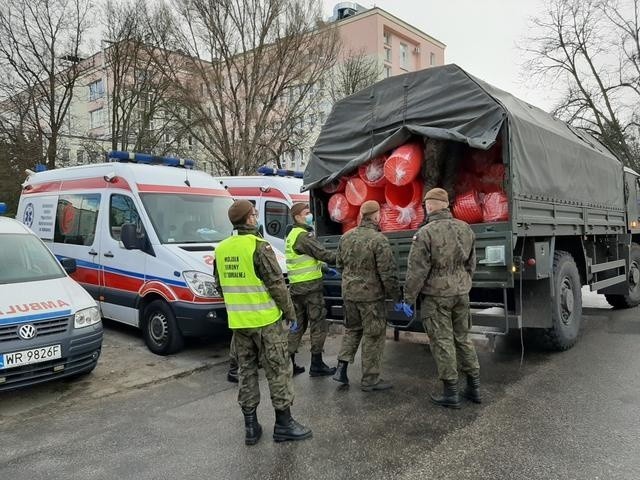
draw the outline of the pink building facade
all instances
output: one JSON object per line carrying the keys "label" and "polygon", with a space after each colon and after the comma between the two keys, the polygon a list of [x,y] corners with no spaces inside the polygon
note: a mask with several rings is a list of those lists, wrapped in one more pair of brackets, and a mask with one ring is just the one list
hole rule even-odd
{"label": "pink building facade", "polygon": [[371,9],[362,11],[337,21],[344,47],[344,56],[352,52],[363,52],[373,58],[377,58],[382,68],[382,78],[445,64],[445,44],[432,37],[382,9],[376,7]]}

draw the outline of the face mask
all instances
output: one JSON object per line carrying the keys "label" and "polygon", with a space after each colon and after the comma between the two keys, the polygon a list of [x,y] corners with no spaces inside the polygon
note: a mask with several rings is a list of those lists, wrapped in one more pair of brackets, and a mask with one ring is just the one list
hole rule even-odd
{"label": "face mask", "polygon": [[310,213],[305,216],[305,222],[308,226],[312,226],[313,224],[313,214]]}

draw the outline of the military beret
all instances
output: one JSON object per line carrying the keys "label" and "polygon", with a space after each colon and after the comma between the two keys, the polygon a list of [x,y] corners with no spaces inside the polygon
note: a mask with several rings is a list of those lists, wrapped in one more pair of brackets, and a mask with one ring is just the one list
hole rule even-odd
{"label": "military beret", "polygon": [[380,210],[380,206],[378,202],[374,200],[370,200],[365,202],[361,205],[360,212],[361,215],[365,215],[372,214],[379,211]]}
{"label": "military beret", "polygon": [[449,202],[448,195],[446,191],[441,188],[433,188],[426,193],[424,200],[437,200],[448,204]]}
{"label": "military beret", "polygon": [[242,199],[244,200],[236,200],[231,206],[228,211],[228,217],[232,224],[236,225],[240,224],[244,220],[247,215],[253,211],[254,206],[250,201]]}
{"label": "military beret", "polygon": [[292,218],[296,216],[301,214],[301,213],[304,209],[309,208],[309,204],[302,202],[298,202],[294,204],[293,204],[290,211]]}

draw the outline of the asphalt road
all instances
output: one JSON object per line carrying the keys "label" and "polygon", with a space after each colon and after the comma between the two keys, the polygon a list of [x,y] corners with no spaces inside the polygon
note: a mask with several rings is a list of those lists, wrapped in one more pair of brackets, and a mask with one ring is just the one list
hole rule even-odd
{"label": "asphalt road", "polygon": [[[416,341],[416,336],[396,342],[388,339],[385,361],[385,378],[393,381],[396,388],[387,392],[363,393],[357,387],[360,367],[349,369],[352,387],[342,390],[330,378],[312,379],[306,373],[295,378],[296,401],[292,410],[296,419],[313,427],[314,439],[293,444],[275,444],[270,437],[273,421],[266,383],[262,382],[263,401],[258,413],[266,433],[256,447],[244,446],[242,417],[236,402],[236,388],[225,380],[225,365],[215,364],[186,376],[172,377],[136,388],[108,392],[102,397],[86,394],[66,396],[43,407],[0,418],[0,479],[278,479],[392,479],[399,478],[479,479],[640,479],[640,347],[640,310],[616,311],[588,309],[582,337],[576,347],[565,353],[546,353],[527,348],[520,366],[520,350],[504,345],[493,353],[481,348],[480,357],[485,402],[480,406],[465,403],[460,411],[443,410],[429,404],[428,393],[437,387],[435,367],[427,346]],[[328,341],[327,356],[333,364],[339,341],[339,336]],[[0,398],[0,408],[13,397]]]}

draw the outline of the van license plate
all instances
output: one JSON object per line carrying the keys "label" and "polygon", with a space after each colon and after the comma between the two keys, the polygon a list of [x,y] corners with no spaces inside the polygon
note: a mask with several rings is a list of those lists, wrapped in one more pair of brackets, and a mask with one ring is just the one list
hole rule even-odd
{"label": "van license plate", "polygon": [[61,358],[61,345],[53,345],[50,346],[38,348],[3,354],[0,354],[0,369],[5,369],[17,367]]}

